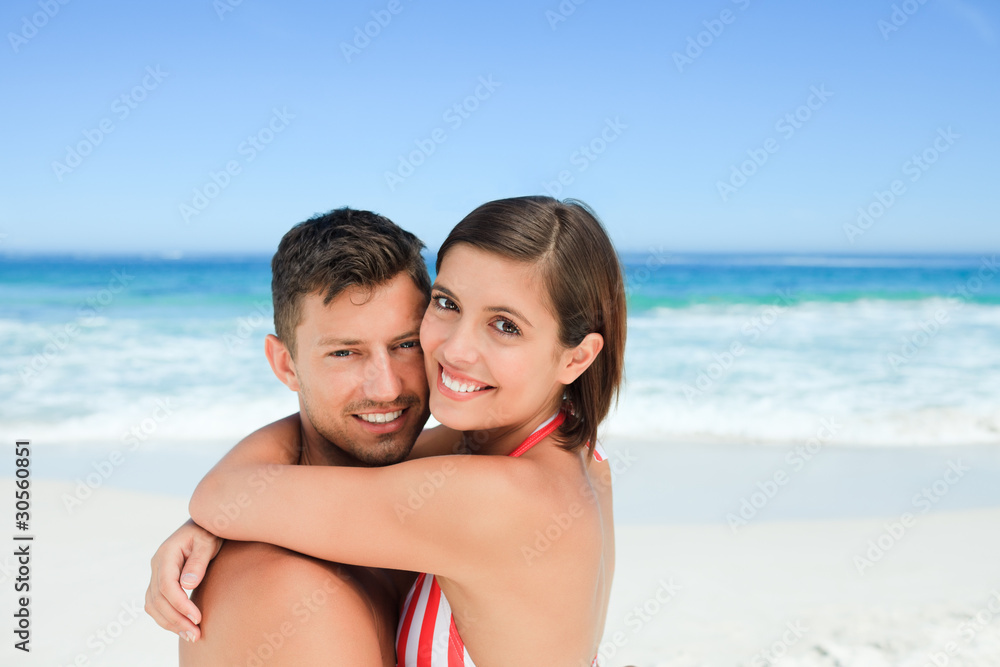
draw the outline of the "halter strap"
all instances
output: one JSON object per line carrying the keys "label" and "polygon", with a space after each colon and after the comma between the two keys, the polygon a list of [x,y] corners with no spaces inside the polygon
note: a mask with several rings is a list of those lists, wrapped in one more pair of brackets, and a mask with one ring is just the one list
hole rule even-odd
{"label": "halter strap", "polygon": [[519,457],[553,432],[562,424],[565,419],[565,413],[561,411],[538,428],[513,452],[508,456],[515,457]]}

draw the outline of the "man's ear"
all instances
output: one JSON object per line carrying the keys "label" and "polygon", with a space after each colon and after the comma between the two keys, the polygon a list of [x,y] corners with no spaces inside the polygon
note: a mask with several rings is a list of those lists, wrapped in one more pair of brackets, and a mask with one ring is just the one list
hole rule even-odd
{"label": "man's ear", "polygon": [[265,354],[272,369],[277,378],[291,390],[297,392],[299,391],[299,384],[293,359],[285,344],[273,334],[268,334],[265,339]]}
{"label": "man's ear", "polygon": [[603,349],[604,341],[603,336],[598,333],[591,333],[586,335],[579,345],[564,352],[562,360],[563,364],[556,379],[562,384],[568,385],[577,379],[591,365],[598,354]]}

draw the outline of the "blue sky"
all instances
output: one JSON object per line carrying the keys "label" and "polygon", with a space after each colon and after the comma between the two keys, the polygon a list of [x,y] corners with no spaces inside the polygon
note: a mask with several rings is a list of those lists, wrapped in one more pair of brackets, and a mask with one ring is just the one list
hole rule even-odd
{"label": "blue sky", "polygon": [[0,9],[5,154],[0,166],[0,252],[272,252],[284,230],[314,213],[345,205],[382,212],[435,247],[458,220],[479,203],[501,197],[544,192],[583,199],[597,210],[622,250],[830,252],[982,252],[1000,249],[1000,199],[996,182],[1000,152],[1000,7],[984,0],[801,2],[748,0],[681,3],[533,0],[450,3],[392,0],[345,3],[202,0],[159,3],[11,0]]}

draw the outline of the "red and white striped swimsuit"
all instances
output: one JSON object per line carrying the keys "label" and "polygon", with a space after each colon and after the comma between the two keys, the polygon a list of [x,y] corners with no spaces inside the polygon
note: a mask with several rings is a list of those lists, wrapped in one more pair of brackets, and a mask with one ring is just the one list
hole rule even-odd
{"label": "red and white striped swimsuit", "polygon": [[[450,605],[433,575],[421,573],[412,586],[403,605],[396,641],[397,667],[476,667],[458,632]],[[560,411],[536,429],[510,456],[519,457],[558,428],[564,422],[565,414]],[[595,446],[594,453],[595,459],[602,461],[606,458]],[[593,665],[597,665],[596,656]]]}

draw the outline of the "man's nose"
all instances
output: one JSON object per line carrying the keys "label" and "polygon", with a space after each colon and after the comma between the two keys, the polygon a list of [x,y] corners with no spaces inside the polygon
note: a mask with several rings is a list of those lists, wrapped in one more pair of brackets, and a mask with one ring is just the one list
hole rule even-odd
{"label": "man's nose", "polygon": [[372,401],[389,402],[396,400],[402,392],[402,382],[395,366],[386,357],[373,358],[365,367],[365,381],[364,385],[366,397]]}

